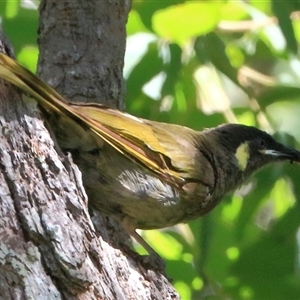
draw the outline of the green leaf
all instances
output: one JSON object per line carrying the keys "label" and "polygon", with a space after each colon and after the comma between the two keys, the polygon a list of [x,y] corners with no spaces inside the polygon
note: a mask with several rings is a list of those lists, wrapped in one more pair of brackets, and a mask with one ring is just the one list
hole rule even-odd
{"label": "green leaf", "polygon": [[233,264],[232,268],[233,274],[239,278],[240,282],[239,288],[243,286],[249,286],[253,292],[253,299],[257,300],[270,299],[274,300],[289,299],[300,299],[300,285],[294,272],[295,262],[296,247],[295,243],[296,239],[295,235],[299,224],[300,215],[299,208],[292,209],[275,225],[273,230],[266,234],[262,234],[259,240],[248,247],[242,249],[239,260]]}
{"label": "green leaf", "polygon": [[[5,7],[6,2],[0,1],[0,13],[3,18],[1,25],[6,35],[9,39],[16,53],[18,53],[24,45],[31,46],[36,46],[37,42],[38,15],[38,11],[33,9],[26,9],[20,6],[17,9],[17,15],[13,14],[14,17],[6,18],[4,13]],[[24,24],[26,24],[26,30],[24,30]]]}
{"label": "green leaf", "polygon": [[187,2],[183,4],[175,5],[158,11],[154,13],[152,20],[153,29],[158,35],[171,41],[177,42],[178,44],[182,45],[190,39],[190,38],[207,33],[214,29],[218,22],[220,17],[221,2],[200,2]]}
{"label": "green leaf", "polygon": [[151,31],[153,31],[152,26],[152,17],[154,13],[158,10],[163,9],[172,5],[185,2],[183,1],[185,0],[166,0],[162,1],[158,0],[154,1],[144,0],[133,0],[132,5],[132,9],[134,9],[138,11],[142,21],[146,27],[147,28]]}
{"label": "green leaf", "polygon": [[31,71],[31,72],[36,73],[37,64],[39,51],[37,47],[30,46],[32,47],[24,47],[19,53],[17,57],[17,60],[24,66]]}
{"label": "green leaf", "polygon": [[221,11],[221,19],[224,20],[240,20],[248,17],[249,16],[245,8],[245,7],[244,3],[236,1],[229,1],[223,5]]}
{"label": "green leaf", "polygon": [[210,59],[217,69],[227,76],[235,83],[238,85],[240,85],[237,79],[237,69],[233,68],[229,60],[225,50],[225,46],[223,42],[217,34],[213,32],[210,33],[204,36],[204,44],[206,51],[206,52]]}
{"label": "green leaf", "polygon": [[175,90],[175,85],[177,81],[178,79],[179,81],[179,73],[182,67],[181,61],[182,49],[176,44],[169,44],[170,57],[170,61],[167,65],[165,69],[166,74],[167,76],[162,89],[162,96],[171,95],[173,95]]}
{"label": "green leaf", "polygon": [[291,51],[296,54],[298,48],[292,23],[290,16],[292,9],[290,4],[289,1],[272,0],[272,6],[274,14],[276,15],[278,19],[279,25],[286,40],[287,44],[287,48]]}
{"label": "green leaf", "polygon": [[300,88],[296,87],[288,86],[274,86],[276,87],[271,87],[267,89],[264,93],[258,96],[257,99],[259,103],[262,107],[265,107],[276,102],[290,100],[295,101],[300,99],[299,97],[300,93]]}
{"label": "green leaf", "polygon": [[253,223],[254,216],[262,202],[272,189],[275,183],[277,178],[276,176],[270,176],[271,173],[273,175],[272,167],[267,167],[262,170],[251,180],[254,185],[253,190],[243,197],[243,203],[237,220],[236,227],[236,233],[237,239],[241,240],[242,239],[247,238],[247,233],[246,229],[249,229],[248,225]]}
{"label": "green leaf", "polygon": [[141,61],[137,64],[130,74],[127,81],[127,87],[128,89],[127,98],[131,100],[137,97],[142,93],[142,89],[143,85],[150,81],[150,80],[162,70],[163,66],[163,62],[160,56],[159,57],[157,44],[154,42],[149,44],[146,54],[142,57]]}
{"label": "green leaf", "polygon": [[16,17],[17,14],[19,9],[20,3],[20,1],[6,1],[5,17],[9,19],[12,18]]}
{"label": "green leaf", "polygon": [[131,35],[135,33],[142,32],[149,32],[149,31],[144,25],[140,17],[139,13],[135,10],[131,10],[128,17],[128,21],[126,25],[127,36]]}

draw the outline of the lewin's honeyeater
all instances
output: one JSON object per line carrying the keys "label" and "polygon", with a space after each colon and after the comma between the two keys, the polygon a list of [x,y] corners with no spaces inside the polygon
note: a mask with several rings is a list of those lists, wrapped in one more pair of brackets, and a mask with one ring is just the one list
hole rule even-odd
{"label": "lewin's honeyeater", "polygon": [[35,98],[43,109],[61,149],[71,152],[74,160],[81,170],[90,205],[118,219],[129,233],[150,252],[154,253],[151,247],[134,231],[138,228],[143,229],[162,228],[197,218],[209,212],[219,203],[224,195],[240,186],[251,174],[268,163],[286,160],[300,162],[300,153],[277,142],[268,134],[256,128],[243,125],[229,124],[201,131],[197,131],[181,126],[140,119],[125,113],[96,104],[87,104],[71,103],[67,101],[53,89],[6,55],[0,53],[0,77],[14,84],[24,92]]}

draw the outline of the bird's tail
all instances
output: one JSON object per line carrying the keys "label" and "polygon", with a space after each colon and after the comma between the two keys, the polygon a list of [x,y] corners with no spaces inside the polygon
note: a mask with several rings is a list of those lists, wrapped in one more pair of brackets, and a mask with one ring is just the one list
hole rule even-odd
{"label": "bird's tail", "polygon": [[[170,163],[165,159],[164,150],[153,134],[151,126],[140,119],[125,113],[96,104],[80,104],[70,103],[59,94],[51,87],[43,82],[36,76],[12,59],[3,53],[0,53],[0,77],[10,82],[35,99],[45,109],[51,112],[55,112],[63,116],[68,117],[84,125],[122,154],[165,178],[173,183],[177,180],[181,185],[182,180],[177,171],[169,169]],[[139,132],[140,138],[136,139],[136,132]]]}
{"label": "bird's tail", "polygon": [[36,76],[12,59],[3,53],[0,53],[0,77],[10,82],[16,86],[24,92],[31,96],[38,101],[38,103],[46,109],[51,111],[55,111],[61,114],[61,113],[70,114],[70,107],[66,100],[52,88],[48,85],[43,82]]}

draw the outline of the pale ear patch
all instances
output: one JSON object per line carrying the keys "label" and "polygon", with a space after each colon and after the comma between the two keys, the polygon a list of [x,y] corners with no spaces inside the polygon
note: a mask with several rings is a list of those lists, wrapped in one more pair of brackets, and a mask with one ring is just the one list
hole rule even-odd
{"label": "pale ear patch", "polygon": [[235,155],[238,162],[238,164],[241,170],[244,171],[247,165],[249,158],[250,155],[249,150],[249,146],[247,142],[243,143],[237,148]]}

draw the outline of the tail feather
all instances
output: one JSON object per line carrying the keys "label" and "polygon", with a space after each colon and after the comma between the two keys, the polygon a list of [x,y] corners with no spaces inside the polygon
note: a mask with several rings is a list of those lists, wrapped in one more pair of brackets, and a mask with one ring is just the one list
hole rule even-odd
{"label": "tail feather", "polygon": [[[165,150],[157,140],[152,131],[152,128],[141,119],[136,118],[130,115],[122,113],[116,110],[110,109],[100,105],[82,104],[73,104],[69,103],[51,87],[43,82],[37,77],[5,54],[0,53],[0,77],[10,82],[37,100],[39,104],[47,110],[56,112],[76,120],[83,124],[118,151],[129,158],[149,169],[153,171],[171,183],[177,185],[181,185],[183,180],[176,169],[170,164],[170,160],[166,155]],[[140,132],[142,138],[136,139],[136,132]]]}
{"label": "tail feather", "polygon": [[20,65],[14,60],[2,53],[0,53],[0,77],[10,82],[35,99],[46,109],[55,111],[61,113],[69,114],[69,106],[66,100],[52,88],[48,85],[43,82],[37,77]]}

